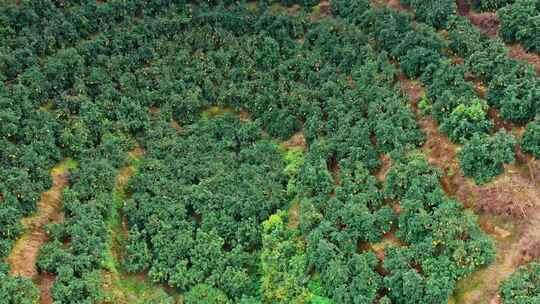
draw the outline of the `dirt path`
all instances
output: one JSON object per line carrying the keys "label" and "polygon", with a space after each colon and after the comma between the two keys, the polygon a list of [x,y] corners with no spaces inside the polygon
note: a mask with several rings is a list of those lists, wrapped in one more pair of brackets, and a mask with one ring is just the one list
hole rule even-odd
{"label": "dirt path", "polygon": [[44,226],[49,223],[59,223],[63,222],[62,203],[63,189],[69,184],[69,169],[74,166],[73,160],[66,160],[52,169],[51,173],[53,184],[51,189],[43,193],[40,200],[37,205],[37,212],[32,216],[22,219],[22,223],[25,228],[25,233],[16,242],[7,260],[11,268],[11,274],[15,276],[20,276],[36,280],[41,290],[41,304],[52,303],[49,290],[52,281],[40,277],[37,270],[36,263],[41,246],[47,242],[48,238]]}
{"label": "dirt path", "polygon": [[[141,303],[146,303],[158,298],[166,293],[173,294],[175,291],[163,285],[157,285],[149,281],[148,277],[145,273],[137,274],[127,274],[122,272],[120,266],[123,260],[122,241],[126,239],[128,235],[128,228],[125,216],[121,212],[121,207],[128,194],[125,189],[130,179],[136,172],[136,165],[134,163],[120,169],[116,177],[113,195],[113,201],[114,205],[111,217],[110,227],[111,233],[111,248],[109,248],[113,260],[108,269],[103,271],[103,287],[109,299],[103,303],[116,304]],[[145,153],[144,149],[138,147],[128,153],[133,161],[139,160]]]}

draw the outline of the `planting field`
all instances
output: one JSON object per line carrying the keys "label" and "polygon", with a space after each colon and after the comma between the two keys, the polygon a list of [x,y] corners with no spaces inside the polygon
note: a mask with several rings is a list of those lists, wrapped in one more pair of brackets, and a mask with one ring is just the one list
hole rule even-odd
{"label": "planting field", "polygon": [[325,304],[540,304],[540,56],[540,2],[533,0],[271,0],[249,1],[217,0],[21,0],[0,3],[0,304],[129,304],[254,304],[258,303]]}

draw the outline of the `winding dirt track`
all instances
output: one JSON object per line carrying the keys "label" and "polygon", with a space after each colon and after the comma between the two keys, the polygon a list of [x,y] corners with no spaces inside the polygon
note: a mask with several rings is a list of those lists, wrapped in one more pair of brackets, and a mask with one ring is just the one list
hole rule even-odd
{"label": "winding dirt track", "polygon": [[67,163],[61,163],[51,170],[51,174],[53,181],[53,185],[51,189],[43,193],[40,200],[37,205],[37,211],[35,215],[22,219],[22,223],[26,230],[22,237],[17,240],[7,260],[11,268],[11,274],[15,276],[21,276],[38,281],[41,292],[41,303],[44,304],[52,303],[49,290],[54,277],[45,275],[41,276],[38,273],[36,263],[41,246],[47,242],[48,238],[44,226],[49,223],[61,223],[63,220],[62,205],[63,189],[69,184],[69,175]]}

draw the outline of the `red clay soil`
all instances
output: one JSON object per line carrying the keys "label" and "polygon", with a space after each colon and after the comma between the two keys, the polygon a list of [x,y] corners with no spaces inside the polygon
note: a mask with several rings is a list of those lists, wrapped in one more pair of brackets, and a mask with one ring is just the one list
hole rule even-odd
{"label": "red clay soil", "polygon": [[411,13],[412,11],[408,8],[402,5],[399,0],[388,0],[387,4],[389,7],[399,11],[406,11]]}
{"label": "red clay soil", "polygon": [[511,122],[503,120],[503,118],[501,117],[499,112],[495,108],[491,107],[490,107],[488,111],[488,115],[493,122],[494,122],[494,129],[497,131],[501,129],[505,129],[506,131],[511,132],[514,126]]}
{"label": "red clay soil", "polygon": [[483,34],[489,37],[496,37],[500,26],[500,22],[496,13],[488,12],[483,13],[472,13],[469,15],[469,19],[473,25],[475,25],[481,32]]}
{"label": "red clay soil", "polygon": [[497,36],[498,31],[500,24],[496,12],[490,12],[478,13],[471,11],[470,6],[467,0],[457,0],[458,14],[461,16],[468,17],[471,23],[477,27],[481,32],[483,34],[489,37],[493,37]]}
{"label": "red clay soil", "polygon": [[386,6],[395,10],[409,13],[410,14],[414,14],[414,11],[413,11],[409,8],[401,4],[399,0],[373,0],[372,4],[377,7],[382,7]]}
{"label": "red clay soil", "polygon": [[538,54],[534,53],[527,52],[520,44],[516,44],[512,45],[509,45],[508,48],[509,49],[508,53],[508,57],[527,62],[532,65],[533,65],[538,75],[540,75],[540,57]]}
{"label": "red clay soil", "polygon": [[374,175],[380,181],[384,182],[386,179],[387,174],[390,169],[392,165],[392,163],[391,159],[389,155],[385,154],[380,157],[381,162],[382,164],[381,166]]}
{"label": "red clay soil", "polygon": [[394,232],[389,232],[385,234],[384,234],[380,241],[378,243],[374,243],[370,245],[370,249],[372,249],[377,257],[380,261],[384,261],[385,252],[385,248],[389,246],[395,246],[402,247],[407,245],[404,243],[398,238],[394,235]]}
{"label": "red clay soil", "polygon": [[181,132],[182,130],[182,129],[179,123],[175,120],[171,118],[170,125],[170,126],[178,132]]}
{"label": "red clay soil", "polygon": [[457,3],[458,14],[461,16],[466,16],[469,14],[470,10],[470,6],[468,0],[458,0]]}
{"label": "red clay soil", "polygon": [[310,20],[313,22],[320,20],[324,18],[332,16],[331,8],[330,6],[330,2],[327,0],[323,0],[316,6],[315,6],[310,15]]}
{"label": "red clay soil", "polygon": [[340,186],[341,184],[341,178],[340,174],[341,170],[339,163],[334,155],[327,163],[328,170],[331,174],[333,178],[335,187],[336,186]]}
{"label": "red clay soil", "polygon": [[330,1],[326,0],[321,0],[319,4],[320,12],[322,15],[329,16],[331,15]]}
{"label": "red clay soil", "polygon": [[407,94],[411,103],[412,107],[417,111],[416,107],[419,100],[424,96],[425,92],[425,90],[419,82],[408,79],[405,75],[406,74],[401,73],[398,77],[398,78],[400,82],[400,87],[403,92]]}
{"label": "red clay soil", "polygon": [[38,284],[38,286],[40,290],[40,304],[53,304],[53,299],[51,291],[51,289],[54,285],[55,277],[53,274],[46,273],[42,273],[39,277]]}
{"label": "red clay soil", "polygon": [[240,120],[242,122],[247,122],[251,121],[251,117],[249,113],[244,109],[243,109],[238,112],[239,121]]}

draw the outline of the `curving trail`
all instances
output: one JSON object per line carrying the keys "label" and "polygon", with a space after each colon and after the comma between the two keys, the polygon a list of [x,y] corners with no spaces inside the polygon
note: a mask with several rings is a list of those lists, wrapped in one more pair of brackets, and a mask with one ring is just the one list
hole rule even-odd
{"label": "curving trail", "polygon": [[74,164],[73,160],[67,159],[52,169],[51,174],[53,185],[51,189],[43,193],[40,200],[37,205],[37,210],[35,214],[29,217],[22,219],[22,223],[25,228],[25,232],[16,242],[11,252],[6,261],[11,266],[11,275],[29,278],[38,281],[41,292],[41,303],[52,303],[49,292],[49,286],[54,277],[44,275],[42,278],[38,273],[36,264],[40,248],[48,241],[48,237],[44,227],[47,223],[60,223],[63,221],[62,204],[63,190],[69,183],[69,170]]}
{"label": "curving trail", "polygon": [[[103,279],[102,286],[107,296],[104,304],[148,303],[153,301],[163,295],[170,294],[175,294],[175,291],[167,286],[155,284],[148,279],[146,273],[132,274],[124,273],[121,266],[123,255],[122,241],[128,237],[128,229],[126,219],[121,211],[121,207],[124,201],[129,195],[126,191],[126,187],[130,179],[136,172],[136,161],[141,159],[145,153],[145,149],[138,147],[128,153],[132,161],[132,163],[124,167],[120,168],[117,175],[113,192],[113,208],[109,225],[110,233],[110,246],[108,249],[111,260],[110,266],[102,271]],[[170,127],[175,128],[175,126],[172,122]],[[158,109],[156,108],[153,113],[157,113]]]}

